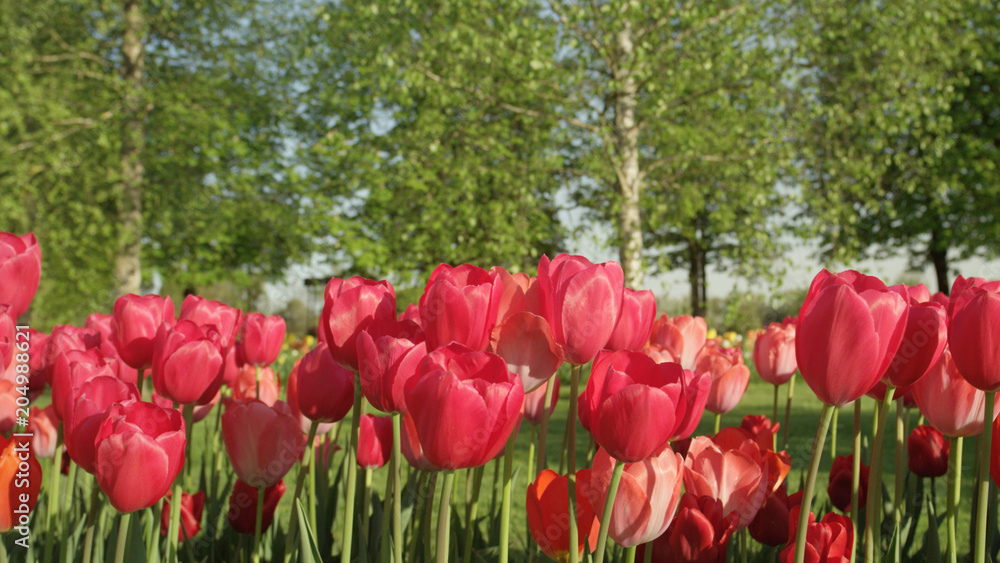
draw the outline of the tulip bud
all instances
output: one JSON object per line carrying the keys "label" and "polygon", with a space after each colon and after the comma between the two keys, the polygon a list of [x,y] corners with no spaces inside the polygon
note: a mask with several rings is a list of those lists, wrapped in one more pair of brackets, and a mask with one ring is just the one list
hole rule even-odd
{"label": "tulip bud", "polygon": [[929,425],[922,425],[914,428],[909,435],[907,442],[908,459],[907,464],[909,469],[915,474],[922,477],[936,477],[945,475],[948,470],[949,444],[941,432]]}

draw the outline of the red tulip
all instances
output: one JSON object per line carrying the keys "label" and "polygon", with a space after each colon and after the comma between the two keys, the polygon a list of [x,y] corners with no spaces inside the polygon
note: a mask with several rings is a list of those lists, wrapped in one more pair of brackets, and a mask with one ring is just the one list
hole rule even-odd
{"label": "red tulip", "polygon": [[401,452],[403,456],[412,467],[424,471],[435,471],[436,469],[427,459],[424,455],[423,450],[418,437],[415,423],[410,413],[408,412],[402,414],[401,429]]}
{"label": "red tulip", "polygon": [[694,317],[687,315],[681,315],[671,318],[664,314],[653,323],[650,339],[650,343],[664,348],[686,369],[694,369],[697,355],[706,342],[707,334],[707,325],[703,317]]}
{"label": "red tulip", "polygon": [[86,381],[101,376],[106,376],[119,379],[119,361],[102,357],[97,350],[92,349],[87,351],[72,350],[59,356],[56,366],[53,371],[52,392],[52,399],[56,416],[64,422],[68,422],[75,399],[75,390]]}
{"label": "red tulip", "polygon": [[[529,531],[541,550],[550,557],[558,561],[567,561],[570,554],[569,538],[568,491],[568,477],[547,469],[539,473],[535,481],[527,485],[526,508]],[[581,558],[589,537],[589,549],[592,553],[596,548],[599,530],[599,522],[591,504],[585,495],[578,495],[576,517],[578,533],[578,554]]]}
{"label": "red tulip", "polygon": [[687,438],[695,431],[704,413],[711,390],[711,376],[707,374],[696,374],[692,371],[684,369],[683,374],[683,396],[686,402],[686,406],[683,412],[683,417],[679,420],[677,429],[671,439],[673,441]]}
{"label": "red tulip", "polygon": [[358,367],[358,357],[357,344],[359,335],[374,321],[396,321],[396,299],[394,289],[388,281],[374,281],[359,277],[353,277],[347,280],[332,278],[326,286],[324,306],[319,323],[319,340],[327,345],[334,359],[341,365],[356,371]]}
{"label": "red tulip", "polygon": [[281,390],[281,382],[277,373],[270,367],[259,367],[259,381],[257,367],[248,364],[240,368],[236,377],[231,386],[234,399],[245,400],[258,399],[271,407],[279,399]]}
{"label": "red tulip", "polygon": [[[286,400],[293,413],[298,419],[300,423],[300,427],[305,435],[308,433],[313,421],[304,415],[298,405],[298,391],[297,387],[298,373],[298,369],[302,360],[301,358],[295,362],[287,380]],[[316,436],[328,433],[333,429],[334,423],[320,423],[317,427]],[[351,401],[353,402],[353,395]]]}
{"label": "red tulip", "polygon": [[[197,535],[200,530],[205,501],[205,491],[200,491],[193,496],[186,492],[182,492],[180,512],[180,526],[178,530],[178,541],[182,542]],[[172,491],[168,491],[164,500],[161,516],[161,536],[167,536],[169,528],[170,504],[172,496]]]}
{"label": "red tulip", "polygon": [[746,415],[741,422],[741,428],[747,431],[756,437],[757,444],[762,447],[771,448],[773,444],[773,436],[776,435],[780,428],[780,423],[773,423],[766,415]]}
{"label": "red tulip", "polygon": [[[635,463],[626,463],[624,467],[612,510],[608,534],[621,547],[630,547],[651,541],[664,533],[674,518],[681,495],[682,479],[685,472],[683,458],[668,447],[658,454]],[[578,487],[578,498],[581,493],[588,498],[597,513],[602,515],[611,481],[615,460],[603,449],[599,449],[589,472],[581,471]]]}
{"label": "red tulip", "polygon": [[584,257],[561,254],[551,261],[543,255],[538,266],[538,280],[542,312],[549,324],[556,342],[562,346],[567,361],[575,365],[583,365],[591,360],[608,344],[621,313],[624,285],[624,276],[620,265],[612,261],[595,265]]}
{"label": "red tulip", "polygon": [[550,416],[553,413],[559,398],[560,381],[558,377],[553,377],[541,386],[525,395],[524,408],[524,419],[530,423],[536,425],[541,423],[544,408],[543,405],[546,392],[548,385],[554,385],[552,394],[548,408]]}
{"label": "red tulip", "polygon": [[111,330],[111,340],[125,363],[134,369],[145,370],[152,366],[154,340],[160,325],[164,323],[174,324],[174,306],[170,298],[157,295],[149,295],[141,296],[130,294],[121,297],[115,302]]}
{"label": "red tulip", "polygon": [[161,396],[181,404],[206,403],[218,392],[222,385],[225,354],[224,346],[220,335],[213,326],[200,326],[191,321],[181,319],[174,325],[162,324],[156,334],[152,359],[152,380],[154,388]]}
{"label": "red tulip", "polygon": [[751,537],[762,544],[774,547],[785,544],[788,540],[789,520],[789,500],[784,486],[782,486],[766,501],[748,527]]}
{"label": "red tulip", "polygon": [[5,280],[0,286],[0,304],[6,304],[11,307],[10,314],[15,320],[26,312],[37,291],[39,284],[42,258],[37,239],[32,232],[19,236],[5,232],[0,232],[0,279]]}
{"label": "red tulip", "polygon": [[[12,363],[17,352],[17,348],[15,324],[15,320],[9,313],[11,306],[0,304],[0,372],[6,370]],[[29,337],[28,345],[32,344]]]}
{"label": "red tulip", "polygon": [[521,380],[509,372],[503,359],[493,354],[477,351],[454,342],[430,353],[420,366],[417,376],[410,380],[405,391],[405,399],[426,458],[435,467],[445,470],[480,466],[497,456],[520,421],[524,398]]}
{"label": "red tulip", "polygon": [[487,350],[491,334],[498,321],[498,314],[503,287],[497,274],[490,274],[478,267],[467,264],[455,267],[442,263],[432,272],[419,303],[421,324],[430,350],[454,341],[475,350]]}
{"label": "red tulip", "polygon": [[[833,462],[830,472],[828,489],[828,495],[833,506],[842,512],[849,513],[851,507],[853,460],[853,455],[849,454],[837,457]],[[867,498],[867,489],[869,481],[869,467],[862,463],[860,473],[859,506],[865,506]]]}
{"label": "red tulip", "polygon": [[67,418],[64,425],[67,452],[75,463],[90,474],[95,473],[95,439],[110,405],[131,399],[140,400],[139,392],[135,385],[123,382],[113,377],[97,376],[84,382],[73,390],[73,406],[67,413]]}
{"label": "red tulip", "polygon": [[499,324],[515,313],[525,311],[525,296],[530,286],[537,284],[537,278],[533,278],[522,272],[511,274],[504,267],[494,266],[487,272],[491,276],[496,276],[501,281],[502,291],[500,297],[496,323]]}
{"label": "red tulip", "polygon": [[[828,513],[820,522],[816,522],[814,514],[810,513],[807,527],[805,560],[809,563],[846,563],[850,561],[854,547],[852,523],[849,517],[839,515],[835,513]],[[781,563],[790,563],[794,560],[795,548],[800,507],[794,507],[789,514],[789,542],[780,554]]]}
{"label": "red tulip", "polygon": [[242,310],[228,306],[220,302],[205,299],[195,295],[187,295],[183,301],[178,320],[189,320],[202,327],[212,326],[219,335],[222,348],[227,353],[235,342],[243,317]]}
{"label": "red tulip", "polygon": [[782,385],[788,382],[798,368],[795,353],[795,342],[796,328],[794,324],[788,324],[770,323],[765,331],[758,336],[754,344],[752,359],[758,374],[763,380],[773,385]]}
{"label": "red tulip", "polygon": [[883,381],[887,381],[897,388],[906,387],[918,381],[938,360],[947,342],[947,333],[946,310],[942,305],[932,302],[916,303],[910,305],[904,336],[897,351],[884,376]]}
{"label": "red tulip", "polygon": [[417,368],[427,354],[427,348],[424,342],[415,343],[408,339],[389,335],[380,336],[376,340],[367,332],[362,332],[358,339],[359,377],[363,394],[374,407],[383,412],[392,413],[400,413],[406,410],[404,391],[407,382],[416,374]]}
{"label": "red tulip", "polygon": [[302,456],[306,445],[298,420],[285,402],[277,401],[272,407],[254,399],[253,401],[229,401],[221,417],[221,431],[227,454],[239,479],[254,487],[269,487],[279,482],[291,468]]}
{"label": "red tulip", "polygon": [[246,316],[239,332],[239,337],[236,343],[238,363],[257,366],[268,366],[276,361],[285,338],[286,326],[284,319],[277,315],[266,316],[256,312]]}
{"label": "red tulip", "polygon": [[42,481],[42,469],[31,449],[30,438],[15,436],[9,439],[0,434],[0,489],[3,493],[0,497],[0,533],[8,531],[16,527],[24,527],[23,535],[28,535],[29,516],[37,501]]}
{"label": "red tulip", "polygon": [[54,405],[50,405],[44,408],[32,407],[26,432],[32,434],[32,449],[37,457],[44,458],[53,458],[57,444],[59,420],[55,413]]}
{"label": "red tulip", "polygon": [[948,470],[949,444],[941,432],[929,425],[922,425],[914,428],[907,439],[908,467],[914,474],[923,477],[938,477],[946,474]]}
{"label": "red tulip", "polygon": [[52,330],[45,342],[41,351],[42,361],[42,368],[47,384],[52,384],[56,365],[60,356],[70,351],[83,351],[100,348],[100,335],[95,331],[68,325],[57,325]]}
{"label": "red tulip", "polygon": [[906,286],[906,291],[911,303],[926,303],[931,301],[931,294],[925,284],[921,283],[914,286]]}
{"label": "red tulip", "polygon": [[[652,563],[725,563],[728,543],[736,529],[738,518],[736,513],[724,514],[722,503],[717,499],[707,496],[699,496],[686,492],[681,498],[675,519],[667,531],[653,542]],[[645,555],[645,546],[640,546],[637,551],[637,559]]]}
{"label": "red tulip", "polygon": [[960,373],[972,386],[987,392],[994,392],[1000,390],[1000,288],[992,287],[996,283],[978,285],[976,279],[970,280],[970,285],[960,291],[952,290],[951,301],[953,312],[950,320],[948,340],[953,359]]}
{"label": "red tulip", "polygon": [[[912,387],[913,398],[928,421],[947,436],[957,437],[973,436],[982,432],[985,410],[985,393],[972,386],[962,377],[954,363],[950,350],[946,347],[936,363],[931,368],[926,375],[917,381]],[[996,402],[991,420],[995,418],[1000,410],[1000,402]]]}
{"label": "red tulip", "polygon": [[322,422],[335,422],[343,419],[353,406],[355,377],[353,372],[335,362],[326,344],[319,342],[316,347],[304,356],[298,366],[296,381],[296,404],[301,413],[311,420]]}
{"label": "red tulip", "polygon": [[642,350],[649,341],[653,323],[656,317],[656,303],[654,294],[651,290],[640,291],[624,288],[621,313],[610,338],[605,348],[612,350]]}
{"label": "red tulip", "polygon": [[109,407],[95,439],[96,480],[112,505],[121,512],[128,513],[153,506],[168,491],[184,464],[186,443],[184,422],[180,413],[173,409],[164,409],[151,403],[135,401],[126,401]]}
{"label": "red tulip", "polygon": [[378,469],[385,465],[391,456],[392,444],[392,423],[391,418],[387,416],[377,417],[371,414],[364,414],[360,420],[359,433],[357,448],[357,462],[359,466],[368,469]]}
{"label": "red tulip", "polygon": [[[256,513],[258,501],[258,489],[238,479],[229,498],[229,508],[227,512],[227,519],[233,529],[239,533],[247,535],[255,535]],[[264,492],[261,533],[267,530],[273,521],[276,508],[286,488],[281,479],[276,483],[266,488]]]}
{"label": "red tulip", "polygon": [[235,382],[240,370],[240,368],[236,360],[236,356],[237,356],[235,347],[231,347],[226,354],[222,370],[223,372],[223,384],[231,387]]}
{"label": "red tulip", "polygon": [[695,373],[710,374],[711,378],[711,385],[706,404],[706,410],[718,414],[723,414],[733,409],[739,402],[745,392],[749,382],[750,373],[748,367],[744,364],[740,348],[725,348],[714,342],[708,342],[698,354],[695,364]]}
{"label": "red tulip", "polygon": [[[213,398],[210,402],[204,405],[195,405],[193,411],[192,418],[192,422],[199,422],[208,416],[213,408],[221,399],[221,389]],[[151,402],[163,408],[172,409],[183,412],[182,408],[180,405],[175,409],[174,402],[159,395],[154,389],[151,395]]]}
{"label": "red tulip", "polygon": [[765,484],[765,500],[780,488],[789,472],[791,467],[791,459],[786,451],[777,452],[773,450],[773,435],[769,430],[763,429],[755,433],[742,428],[730,427],[724,427],[712,439],[713,443],[724,452],[737,451],[747,455],[762,469],[762,480]]}
{"label": "red tulip", "polygon": [[508,370],[519,376],[527,393],[536,389],[553,376],[563,361],[563,351],[555,341],[548,323],[543,317],[524,311],[511,314],[497,329],[494,333],[496,337],[495,348],[497,354],[504,358],[507,363]]}
{"label": "red tulip", "polygon": [[0,382],[0,434],[9,434],[17,423],[17,399],[23,395],[18,391],[15,383],[7,379],[2,379]]}
{"label": "red tulip", "polygon": [[908,306],[901,294],[889,289],[876,278],[849,271],[834,275],[823,269],[813,281],[799,315],[795,344],[797,361],[803,378],[820,400],[835,407],[846,405],[864,395],[885,373],[893,359],[905,332],[908,315]]}
{"label": "red tulip", "polygon": [[676,433],[684,419],[687,403],[684,393],[684,373],[680,365],[672,363],[658,364],[641,352],[623,351],[616,352],[602,351],[595,357],[584,394],[584,406],[590,429],[598,445],[607,450],[611,456],[625,462],[634,462],[642,460],[661,451]]}
{"label": "red tulip", "polygon": [[738,450],[725,450],[707,437],[696,437],[692,442],[685,459],[684,483],[687,492],[718,499],[722,502],[724,515],[735,511],[740,518],[736,529],[744,529],[752,521],[769,494],[767,469],[762,462],[757,444],[747,439]]}

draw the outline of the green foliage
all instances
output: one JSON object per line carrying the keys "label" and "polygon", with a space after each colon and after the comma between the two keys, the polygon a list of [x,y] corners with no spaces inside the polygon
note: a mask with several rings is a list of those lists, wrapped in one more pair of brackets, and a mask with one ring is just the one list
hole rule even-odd
{"label": "green foliage", "polygon": [[[151,283],[155,272],[165,281],[185,287],[224,281],[249,288],[280,275],[288,264],[309,255],[311,238],[320,225],[286,157],[284,122],[292,109],[281,61],[287,47],[280,39],[288,30],[295,11],[265,13],[271,2],[203,2],[194,0],[177,3],[147,2],[144,7],[148,27],[146,64],[147,138],[143,161],[146,170],[143,198],[143,259],[145,283]],[[121,16],[118,6],[67,0],[46,0],[29,4],[0,0],[4,24],[0,40],[0,193],[16,195],[0,200],[0,224],[14,232],[35,231],[42,246],[44,275],[33,309],[33,323],[41,327],[60,322],[80,322],[86,312],[109,309],[114,296],[112,274],[118,235],[116,186],[120,173],[122,82],[118,75]],[[264,48],[270,54],[269,62],[260,64]]]}

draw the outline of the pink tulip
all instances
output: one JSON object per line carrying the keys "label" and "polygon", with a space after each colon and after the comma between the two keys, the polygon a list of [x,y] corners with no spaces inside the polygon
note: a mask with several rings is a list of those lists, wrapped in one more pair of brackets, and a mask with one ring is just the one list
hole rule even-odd
{"label": "pink tulip", "polygon": [[54,371],[60,356],[70,351],[82,351],[100,348],[101,342],[99,333],[93,330],[67,325],[57,325],[52,330],[41,349],[42,363],[41,368],[45,375],[46,382],[51,385],[53,381]]}
{"label": "pink tulip", "polygon": [[594,360],[591,376],[587,383],[584,400],[590,429],[597,443],[615,458],[627,462],[639,461],[661,451],[675,434],[682,422],[687,404],[684,394],[684,372],[677,363],[657,364],[643,353],[628,351],[602,351]]}
{"label": "pink tulip", "polygon": [[32,407],[26,432],[32,434],[32,443],[31,447],[36,456],[42,458],[50,458],[54,457],[58,436],[58,428],[59,421],[52,404],[44,408]]}
{"label": "pink tulip", "polygon": [[[912,393],[917,405],[928,421],[944,434],[953,437],[973,436],[982,432],[985,412],[985,393],[972,386],[962,377],[954,363],[950,350],[946,347],[938,360],[925,375],[912,386]],[[991,421],[1000,411],[1000,402],[997,402]]]}
{"label": "pink tulip", "polygon": [[29,233],[19,236],[5,232],[0,232],[0,279],[5,280],[0,286],[0,303],[11,306],[10,313],[15,320],[27,311],[37,291],[40,279],[42,256],[35,234]]}
{"label": "pink tulip", "polygon": [[524,398],[523,386],[519,378],[509,372],[503,359],[493,354],[477,351],[457,343],[451,343],[430,353],[419,368],[417,376],[410,380],[405,391],[405,400],[425,456],[432,465],[443,470],[474,467],[484,464],[498,455],[520,421]]}
{"label": "pink tulip", "polygon": [[153,344],[160,325],[164,323],[174,324],[174,306],[170,298],[157,295],[138,296],[130,294],[121,297],[115,302],[111,328],[111,340],[125,363],[135,369],[144,370],[152,366]]}
{"label": "pink tulip", "polygon": [[266,316],[255,312],[246,316],[239,333],[239,338],[236,343],[238,363],[259,366],[268,366],[276,361],[280,352],[285,337],[286,327],[284,319],[277,315]]}
{"label": "pink tulip", "polygon": [[121,512],[128,513],[152,506],[166,494],[184,464],[186,443],[184,422],[180,413],[172,409],[163,409],[150,403],[135,401],[114,404],[109,408],[95,438],[95,474],[98,484],[112,505]]}
{"label": "pink tulip", "polygon": [[222,386],[225,352],[221,337],[212,325],[198,325],[191,321],[182,319],[174,325],[162,324],[158,330],[155,340],[152,361],[152,384],[160,396],[181,404],[208,403]]}
{"label": "pink tulip", "polygon": [[595,265],[583,257],[560,254],[550,262],[546,255],[541,258],[538,268],[538,281],[542,314],[550,325],[555,342],[562,346],[566,361],[575,365],[582,365],[593,359],[608,343],[621,314],[624,286],[624,276],[620,265],[612,261]]}
{"label": "pink tulip", "polygon": [[[17,351],[18,353],[16,338],[15,320],[9,313],[11,308],[7,305],[0,304],[0,373],[4,372],[12,364]],[[28,345],[32,344],[29,336]]]}
{"label": "pink tulip", "polygon": [[758,374],[763,380],[773,385],[782,385],[788,382],[798,368],[795,353],[795,339],[796,329],[794,324],[788,324],[770,323],[764,333],[759,335],[754,344],[753,353],[753,361]]}
{"label": "pink tulip", "polygon": [[281,382],[277,373],[270,367],[259,367],[259,379],[256,366],[248,364],[239,369],[237,376],[231,386],[234,399],[245,400],[258,399],[269,406],[273,406],[280,396],[281,390]]}
{"label": "pink tulip", "polygon": [[498,314],[503,287],[498,274],[490,274],[478,267],[467,264],[456,267],[441,264],[432,272],[419,303],[419,311],[429,350],[442,346],[454,341],[475,350],[486,351],[493,330],[498,321]]}
{"label": "pink tulip", "polygon": [[378,469],[385,465],[391,456],[392,446],[392,423],[391,418],[387,416],[377,417],[371,414],[364,414],[360,420],[359,433],[357,448],[357,462],[359,466],[368,469]]}
{"label": "pink tulip", "polygon": [[511,315],[525,310],[525,295],[531,285],[537,284],[537,278],[531,278],[527,273],[509,273],[504,267],[494,266],[488,271],[489,275],[499,278],[502,288],[500,297],[496,323],[499,325]]}
{"label": "pink tulip", "polygon": [[531,392],[549,380],[563,362],[563,351],[555,341],[548,323],[543,317],[524,311],[511,314],[498,328],[495,350],[507,362],[508,370],[520,377],[526,392]]}
{"label": "pink tulip", "polygon": [[725,451],[708,438],[701,436],[693,440],[684,462],[685,467],[684,482],[686,491],[699,495],[709,496],[720,500],[723,505],[723,513],[736,512],[739,516],[739,523],[736,529],[743,529],[749,525],[767,498],[767,477],[765,470],[755,458],[759,453],[757,445],[748,439],[740,449]]}
{"label": "pink tulip", "polygon": [[183,301],[178,320],[188,320],[200,326],[205,327],[211,325],[219,335],[221,346],[226,353],[234,344],[243,319],[243,314],[242,310],[228,306],[220,302],[205,299],[195,295],[188,295]]}
{"label": "pink tulip", "polygon": [[254,487],[270,487],[279,482],[290,469],[302,456],[306,445],[298,421],[287,404],[281,401],[276,402],[273,407],[259,401],[233,401],[228,403],[221,417],[221,431],[227,454],[239,479]]}
{"label": "pink tulip", "polygon": [[348,279],[332,278],[328,283],[325,291],[324,306],[319,323],[319,340],[327,345],[329,352],[338,363],[355,371],[358,369],[358,359],[357,344],[360,333],[365,330],[375,321],[396,321],[396,298],[394,289],[388,281],[374,281],[359,277],[353,277]]}
{"label": "pink tulip", "polygon": [[100,376],[108,376],[119,380],[119,361],[102,357],[98,351],[94,349],[84,351],[72,350],[60,355],[53,371],[52,392],[52,398],[56,416],[65,423],[69,421],[73,405],[75,401],[75,389],[82,385],[85,381]]}
{"label": "pink tulip", "polygon": [[[668,447],[656,455],[637,462],[625,464],[613,506],[607,534],[621,547],[630,547],[651,541],[664,533],[674,518],[681,495],[682,480],[684,473],[684,459]],[[596,514],[603,514],[615,461],[605,450],[599,448],[588,475],[584,470],[579,477],[579,492],[586,496],[593,506]]]}
{"label": "pink tulip", "polygon": [[922,377],[939,358],[947,342],[947,332],[946,309],[941,305],[934,302],[911,303],[903,339],[883,378],[897,388],[911,385]]}
{"label": "pink tulip", "polygon": [[954,362],[962,376],[973,386],[987,392],[994,392],[1000,390],[1000,288],[996,287],[999,282],[986,282],[973,277],[963,289],[956,291],[960,280],[956,280],[951,296],[952,313],[948,330],[948,340]]}
{"label": "pink tulip", "polygon": [[650,339],[650,343],[666,349],[686,369],[694,369],[697,355],[705,344],[707,339],[707,325],[703,317],[694,317],[687,315],[681,315],[671,318],[664,314],[653,323]]}
{"label": "pink tulip", "polygon": [[418,365],[427,356],[427,348],[424,342],[415,343],[408,339],[389,335],[381,336],[375,340],[367,331],[360,334],[358,341],[359,377],[362,391],[367,400],[376,408],[383,412],[397,413],[406,411],[404,392],[406,384],[416,373]]}
{"label": "pink tulip", "polygon": [[795,345],[797,362],[803,378],[820,400],[837,408],[858,399],[874,386],[888,369],[904,336],[908,317],[908,306],[901,289],[889,289],[878,279],[851,270],[834,275],[824,269],[813,281],[799,315]]}
{"label": "pink tulip", "polygon": [[609,340],[605,347],[611,350],[642,350],[649,341],[653,323],[656,317],[656,303],[654,294],[651,290],[640,291],[624,288],[621,314]]}
{"label": "pink tulip", "polygon": [[407,412],[402,414],[401,429],[401,452],[409,464],[416,469],[424,471],[436,471],[436,468],[429,462],[424,454],[417,432],[415,423],[410,413]]}
{"label": "pink tulip", "polygon": [[67,452],[75,463],[89,473],[93,474],[95,470],[95,439],[107,411],[112,404],[125,402],[130,399],[139,400],[140,396],[135,385],[123,382],[114,377],[99,376],[90,379],[74,389],[74,403],[64,427]]}
{"label": "pink tulip", "polygon": [[711,375],[711,385],[705,409],[717,414],[723,414],[733,409],[739,402],[745,392],[749,382],[750,373],[748,368],[744,365],[742,355],[739,348],[724,348],[720,345],[710,341],[701,350],[696,360],[695,373]]}

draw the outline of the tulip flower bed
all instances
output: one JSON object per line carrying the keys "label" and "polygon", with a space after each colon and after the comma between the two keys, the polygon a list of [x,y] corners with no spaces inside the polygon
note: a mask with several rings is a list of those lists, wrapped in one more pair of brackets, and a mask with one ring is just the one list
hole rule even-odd
{"label": "tulip flower bed", "polygon": [[[994,558],[996,517],[987,516],[995,433],[983,414],[993,412],[1000,375],[995,329],[1000,321],[1000,283],[958,277],[950,299],[919,287],[891,286],[856,272],[818,274],[797,317],[739,338],[712,338],[703,318],[658,315],[652,292],[624,289],[620,267],[572,256],[542,257],[536,277],[467,265],[435,269],[419,302],[399,311],[391,284],[359,278],[329,281],[316,342],[285,374],[278,359],[285,337],[284,321],[189,295],[177,311],[168,297],[124,296],[110,314],[92,314],[82,327],[58,326],[47,335],[17,324],[33,296],[41,273],[41,253],[34,237],[0,233],[0,430],[3,434],[0,457],[0,560],[23,561],[627,561],[757,561],[944,560]],[[964,436],[977,436],[974,456],[961,454]]]}

